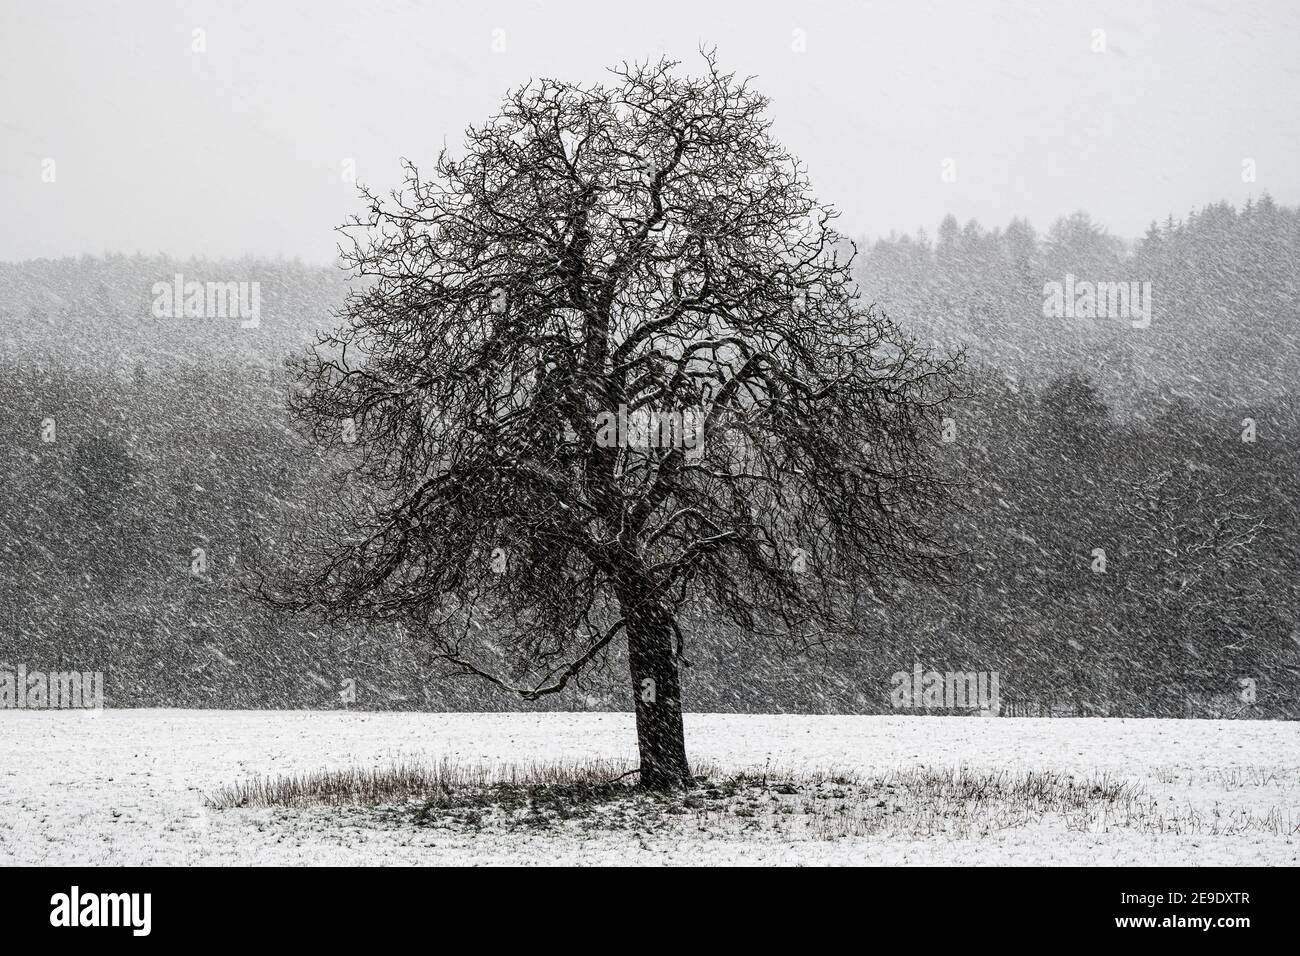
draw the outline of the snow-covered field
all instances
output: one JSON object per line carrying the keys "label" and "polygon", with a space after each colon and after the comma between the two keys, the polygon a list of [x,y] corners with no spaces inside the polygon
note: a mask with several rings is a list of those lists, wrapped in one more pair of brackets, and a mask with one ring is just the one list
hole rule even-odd
{"label": "snow-covered field", "polygon": [[801,716],[687,715],[687,737],[692,760],[732,771],[769,766],[786,771],[845,771],[863,774],[920,766],[1055,771],[1080,775],[1104,774],[1134,782],[1165,806],[1212,821],[1243,813],[1278,821],[1275,832],[1150,834],[1120,828],[1080,833],[1051,818],[966,839],[906,835],[799,841],[768,834],[749,837],[690,830],[689,835],[634,832],[472,834],[403,826],[377,826],[362,816],[321,809],[205,810],[202,794],[254,776],[447,757],[466,764],[633,758],[635,746],[630,714],[464,714],[238,711],[110,710],[101,712],[0,711],[0,864],[444,864],[521,862],[538,864],[789,863],[927,864],[1188,864],[1297,865],[1300,848],[1300,724],[1276,722]]}

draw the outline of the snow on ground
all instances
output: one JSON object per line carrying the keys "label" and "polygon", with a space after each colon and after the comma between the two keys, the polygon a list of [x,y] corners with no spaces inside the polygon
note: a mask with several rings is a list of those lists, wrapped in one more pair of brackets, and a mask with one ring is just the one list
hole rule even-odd
{"label": "snow on ground", "polygon": [[729,771],[769,766],[782,770],[871,772],[919,766],[1104,773],[1140,784],[1164,805],[1194,809],[1207,817],[1231,810],[1281,814],[1283,835],[1148,835],[1132,831],[1070,832],[1055,823],[1039,823],[965,840],[945,837],[856,837],[822,841],[696,833],[471,834],[402,826],[375,826],[362,815],[325,809],[213,810],[203,808],[203,794],[252,776],[447,757],[468,765],[635,757],[632,716],[623,713],[493,714],[139,710],[90,712],[0,710],[0,863],[70,865],[524,863],[547,864],[777,863],[936,864],[1182,864],[1297,865],[1300,851],[1300,724],[1282,722],[688,714],[687,737],[692,760]]}

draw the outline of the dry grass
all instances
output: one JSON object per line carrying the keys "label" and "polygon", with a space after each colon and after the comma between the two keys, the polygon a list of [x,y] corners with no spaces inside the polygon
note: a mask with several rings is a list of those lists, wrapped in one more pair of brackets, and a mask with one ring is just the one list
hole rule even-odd
{"label": "dry grass", "polygon": [[1236,767],[1230,768],[1181,769],[1167,768],[1157,768],[1151,772],[1153,777],[1160,784],[1186,786],[1205,784],[1222,788],[1226,790],[1239,789],[1247,790],[1268,787],[1287,789],[1295,787],[1300,780],[1294,772],[1285,772],[1273,767]]}
{"label": "dry grass", "polygon": [[215,809],[271,807],[343,807],[374,810],[376,825],[429,827],[469,833],[526,830],[634,831],[639,832],[696,830],[717,835],[771,836],[813,840],[863,836],[971,838],[1047,822],[1068,831],[1102,833],[1121,829],[1151,834],[1210,835],[1293,835],[1300,829],[1296,820],[1275,807],[1262,815],[1246,809],[1215,808],[1209,813],[1157,801],[1140,786],[1103,775],[1080,777],[1052,772],[987,771],[964,768],[909,768],[866,777],[850,774],[790,774],[770,770],[724,775],[715,768],[698,768],[697,787],[689,792],[650,795],[637,789],[632,765],[616,762],[467,765],[445,760],[436,764],[400,763],[378,768],[356,768],[251,780],[210,794],[208,804]]}
{"label": "dry grass", "polygon": [[477,790],[497,785],[534,787],[588,785],[621,781],[634,771],[635,765],[626,762],[606,761],[515,764],[465,764],[445,759],[436,763],[398,762],[384,767],[329,770],[270,778],[260,777],[207,794],[207,805],[218,810],[245,807],[377,806],[431,798],[439,794]]}

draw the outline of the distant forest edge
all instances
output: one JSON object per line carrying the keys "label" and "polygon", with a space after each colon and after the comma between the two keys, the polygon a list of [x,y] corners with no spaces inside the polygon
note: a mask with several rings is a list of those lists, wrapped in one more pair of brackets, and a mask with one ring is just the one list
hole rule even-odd
{"label": "distant forest edge", "polygon": [[[954,406],[940,442],[956,486],[949,529],[964,548],[957,572],[942,585],[909,585],[863,616],[861,640],[787,657],[698,617],[689,621],[685,701],[693,711],[890,712],[891,674],[913,670],[998,672],[1003,707],[1011,713],[1271,717],[1300,715],[1300,214],[1265,197],[1238,210],[1224,203],[1157,224],[1134,243],[1115,238],[1080,212],[1039,233],[1019,219],[993,231],[947,218],[935,236],[893,236],[859,247],[862,293],[918,338],[965,351],[969,398]],[[457,710],[628,708],[624,663],[551,699],[531,705],[476,682],[441,680],[422,657],[418,635],[331,625],[274,611],[244,593],[248,570],[276,556],[279,530],[306,509],[327,507],[336,465],[316,459],[289,427],[282,358],[307,346],[344,300],[347,278],[338,269],[267,260],[209,261],[111,255],[0,264],[0,522],[0,669],[102,671],[108,706],[419,708]],[[155,318],[152,289],[180,274],[187,280],[260,283],[260,320]],[[1047,315],[1045,289],[1052,283],[1149,283],[1150,325],[1119,317]]]}

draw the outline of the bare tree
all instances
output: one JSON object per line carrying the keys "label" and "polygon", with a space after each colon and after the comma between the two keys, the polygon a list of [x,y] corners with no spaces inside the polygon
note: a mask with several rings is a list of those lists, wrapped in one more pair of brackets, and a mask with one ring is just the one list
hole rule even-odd
{"label": "bare tree", "polygon": [[400,620],[419,629],[452,673],[477,675],[532,699],[560,691],[625,640],[636,716],[642,787],[660,789],[690,784],[683,734],[680,670],[686,645],[678,614],[689,600],[753,634],[803,645],[854,631],[855,609],[889,573],[925,566],[939,551],[926,517],[941,487],[928,461],[954,368],[905,339],[882,315],[858,302],[850,271],[853,249],[830,226],[837,213],[812,199],[804,168],[770,137],[766,100],[707,56],[703,76],[682,76],[673,61],[616,68],[610,84],[585,87],[544,79],[509,94],[498,116],[469,131],[463,157],[440,156],[431,180],[406,161],[405,183],[385,198],[363,189],[370,211],[343,228],[356,283],[336,330],[302,360],[294,410],[320,444],[352,453],[350,492],[341,493],[338,521],[320,532],[297,576],[296,605],[367,620]]}

